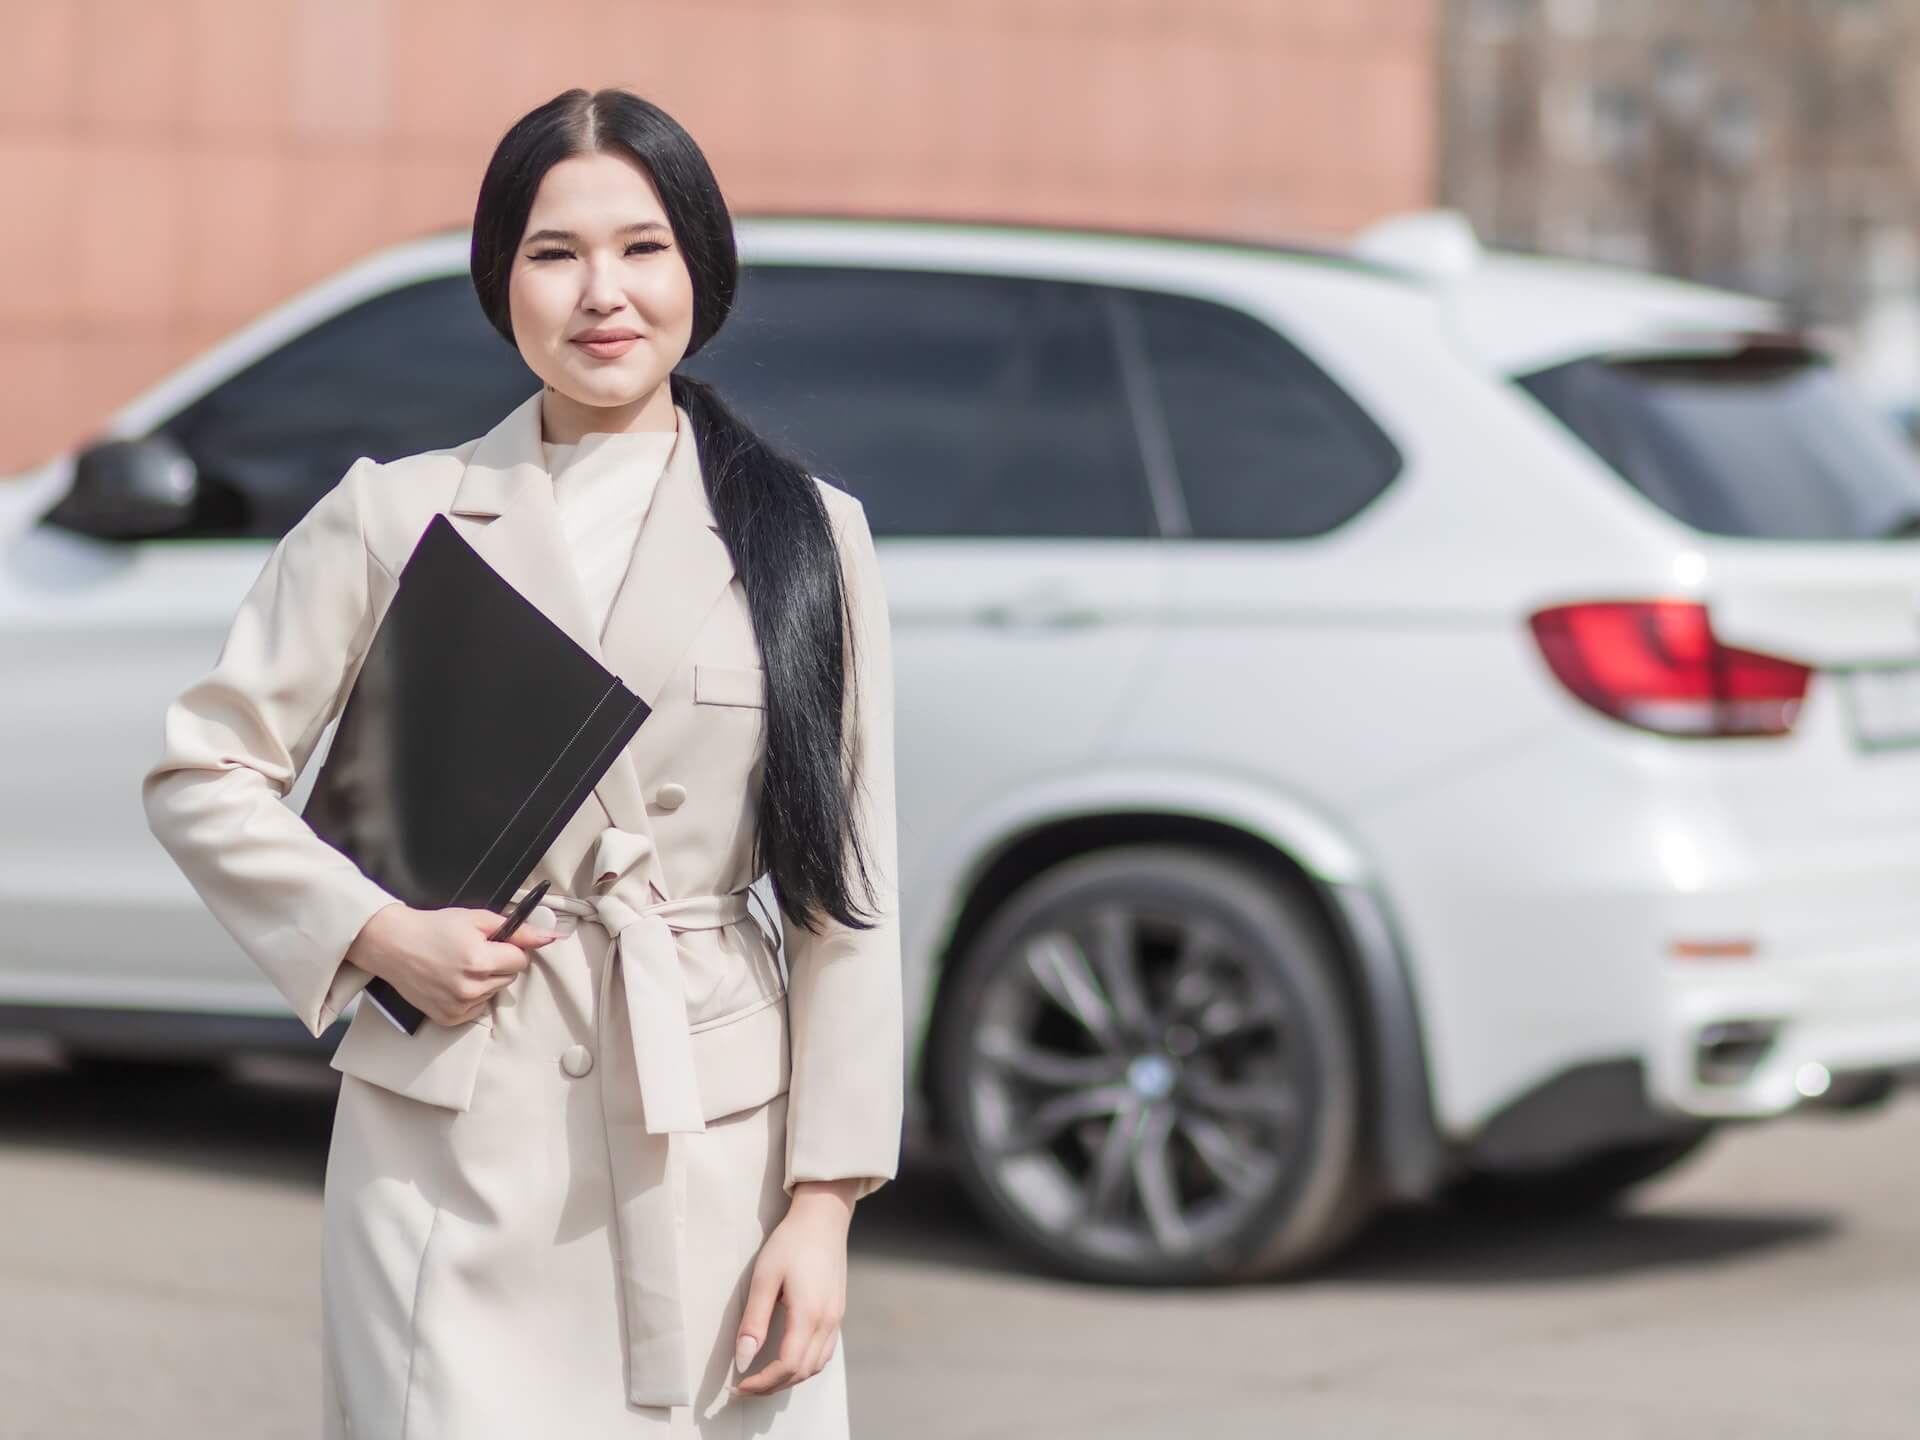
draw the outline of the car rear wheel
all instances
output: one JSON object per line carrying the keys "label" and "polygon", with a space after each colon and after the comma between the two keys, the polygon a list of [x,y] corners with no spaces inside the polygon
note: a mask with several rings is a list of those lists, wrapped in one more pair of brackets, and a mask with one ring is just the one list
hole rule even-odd
{"label": "car rear wheel", "polygon": [[998,1224],[1040,1260],[1083,1279],[1186,1284],[1280,1274],[1325,1257],[1370,1211],[1359,1153],[1363,1111],[1358,1049],[1337,976],[1338,955],[1306,901],[1242,861],[1184,847],[1128,846],[1077,857],[1043,872],[1008,899],[959,955],[934,1021],[932,1080],[969,1192]]}

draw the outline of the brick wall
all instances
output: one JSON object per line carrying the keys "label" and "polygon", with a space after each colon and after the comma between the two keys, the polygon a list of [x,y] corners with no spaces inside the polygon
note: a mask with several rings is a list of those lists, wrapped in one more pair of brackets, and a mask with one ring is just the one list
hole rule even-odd
{"label": "brick wall", "polygon": [[1429,203],[1435,182],[1434,0],[752,0],[16,0],[0,8],[0,179],[9,201],[0,250],[0,474],[46,458],[180,362],[275,302],[382,244],[467,220],[482,167],[499,135],[519,114],[570,86],[626,85],[673,112],[703,145],[735,210],[820,208],[1151,225],[1280,237],[1333,238],[1383,213]]}

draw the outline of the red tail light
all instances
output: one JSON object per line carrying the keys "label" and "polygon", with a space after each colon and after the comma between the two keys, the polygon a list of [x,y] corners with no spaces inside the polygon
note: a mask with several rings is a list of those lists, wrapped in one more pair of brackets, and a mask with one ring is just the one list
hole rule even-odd
{"label": "red tail light", "polygon": [[1530,627],[1552,672],[1571,693],[1598,711],[1631,725],[1660,734],[1701,738],[1789,734],[1805,695],[1812,669],[1799,663],[1726,645],[1713,636],[1707,606],[1695,602],[1658,600],[1579,603],[1546,608],[1529,616]]}

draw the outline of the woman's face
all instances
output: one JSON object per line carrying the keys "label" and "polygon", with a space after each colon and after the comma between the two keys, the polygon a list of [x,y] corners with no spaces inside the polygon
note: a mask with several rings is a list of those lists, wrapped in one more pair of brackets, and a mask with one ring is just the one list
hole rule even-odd
{"label": "woman's face", "polygon": [[[675,428],[668,378],[690,343],[694,300],[691,278],[650,175],[625,155],[595,153],[563,160],[547,171],[536,194],[509,278],[509,303],[515,342],[527,365],[550,387],[543,399],[544,439],[568,444],[586,432]],[[603,345],[585,343],[594,332],[612,332],[621,337]]]}

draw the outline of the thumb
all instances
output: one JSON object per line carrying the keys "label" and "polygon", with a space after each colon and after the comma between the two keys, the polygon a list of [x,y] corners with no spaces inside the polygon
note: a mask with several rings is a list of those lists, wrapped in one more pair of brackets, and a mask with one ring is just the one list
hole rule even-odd
{"label": "thumb", "polygon": [[751,1364],[770,1327],[774,1305],[780,1289],[780,1278],[775,1266],[756,1264],[736,1341],[735,1370],[743,1373]]}
{"label": "thumb", "polygon": [[537,949],[560,938],[557,931],[543,930],[528,923],[517,930],[501,943],[526,949]]}
{"label": "thumb", "polygon": [[[528,921],[500,944],[538,947],[559,938],[558,932],[544,929]],[[467,910],[466,914],[475,929],[489,939],[505,922],[507,917],[496,911],[475,908]]]}

